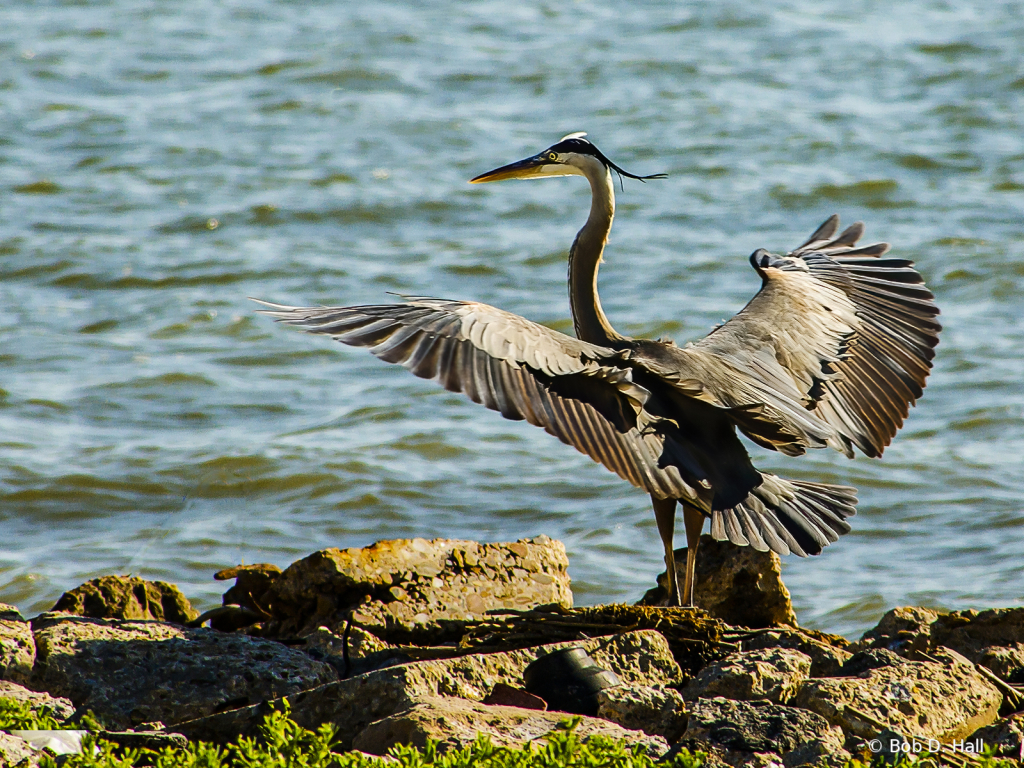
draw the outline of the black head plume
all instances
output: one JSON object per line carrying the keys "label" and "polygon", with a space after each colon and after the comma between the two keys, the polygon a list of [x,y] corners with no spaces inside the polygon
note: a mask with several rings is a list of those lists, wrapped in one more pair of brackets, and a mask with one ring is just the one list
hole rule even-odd
{"label": "black head plume", "polygon": [[550,151],[560,152],[573,152],[579,154],[587,154],[595,157],[620,176],[620,187],[622,187],[622,178],[626,177],[644,182],[651,179],[660,179],[667,178],[666,174],[662,173],[647,175],[636,175],[626,171],[606,157],[594,144],[585,138],[585,133],[569,134],[552,147]]}

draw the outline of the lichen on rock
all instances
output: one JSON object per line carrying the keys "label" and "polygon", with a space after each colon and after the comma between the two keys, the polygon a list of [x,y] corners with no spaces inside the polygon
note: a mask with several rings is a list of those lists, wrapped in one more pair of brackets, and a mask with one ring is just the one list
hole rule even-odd
{"label": "lichen on rock", "polygon": [[795,697],[804,681],[808,679],[811,666],[811,658],[797,650],[781,648],[768,648],[734,653],[702,670],[682,691],[683,697],[688,700],[719,697],[736,700],[762,699],[780,704],[786,704]]}
{"label": "lichen on rock", "polygon": [[30,626],[13,606],[0,603],[0,679],[23,684],[30,679],[36,656],[35,644]]}
{"label": "lichen on rock", "polygon": [[[490,705],[454,698],[430,697],[417,702],[409,708],[374,722],[353,739],[353,748],[371,754],[384,755],[396,744],[411,744],[422,748],[430,740],[435,741],[440,752],[464,747],[473,743],[481,732],[486,733],[495,746],[520,747],[529,742],[542,741],[544,736],[559,727],[566,718],[566,714],[507,706]],[[603,719],[591,717],[580,717],[575,732],[585,740],[595,735],[622,740],[643,747],[654,759],[668,752],[669,745],[663,738],[649,735],[641,731],[627,729]]]}
{"label": "lichen on rock", "polygon": [[793,703],[821,715],[848,734],[871,739],[878,731],[876,723],[883,723],[894,730],[922,738],[933,738],[942,741],[965,738],[979,728],[995,721],[1003,698],[1001,693],[970,665],[957,663],[943,664],[900,660],[900,665],[869,668],[856,677],[806,680]]}
{"label": "lichen on rock", "polygon": [[320,685],[338,678],[332,667],[272,641],[202,629],[189,629],[165,622],[94,619],[49,612],[32,620],[38,656],[31,682],[32,687],[70,699],[76,706],[91,709],[108,728],[122,729],[150,721],[173,723],[229,708],[259,702]]}
{"label": "lichen on rock", "polygon": [[[476,701],[482,701],[498,682],[519,686],[525,668],[538,657],[555,649],[576,645],[585,649],[599,666],[614,671],[625,683],[657,687],[681,682],[682,674],[662,636],[649,629],[583,641],[494,653],[468,655],[448,659],[414,662],[384,668],[287,697],[292,714],[300,725],[312,729],[328,721],[337,727],[341,744],[348,749],[352,739],[370,723],[405,709],[426,697],[453,697]],[[219,741],[241,734],[253,735],[266,707],[250,706],[177,725],[188,737]]]}
{"label": "lichen on rock", "polygon": [[252,621],[251,633],[267,637],[303,637],[322,626],[337,633],[349,622],[390,643],[436,643],[460,639],[466,624],[484,618],[489,610],[525,610],[546,604],[573,605],[564,545],[545,536],[505,544],[483,544],[471,541],[418,539],[382,541],[365,548],[326,549],[299,560],[277,575],[264,569],[257,584],[252,574],[239,570],[239,583],[224,596],[256,614],[262,612],[266,618]]}
{"label": "lichen on rock", "polygon": [[798,651],[808,656],[811,660],[810,677],[828,677],[840,674],[843,664],[850,658],[849,643],[845,638],[804,628],[789,628],[783,627],[758,632],[742,639],[741,644],[743,650],[753,650],[775,648],[786,648]]}
{"label": "lichen on rock", "polygon": [[828,723],[823,717],[806,710],[765,701],[734,701],[723,698],[700,699],[692,704],[687,728],[682,738],[682,743],[700,748],[703,743],[724,750],[726,762],[735,763],[738,756],[760,754],[777,755],[780,759],[799,748],[812,744],[818,745],[823,753],[843,753],[844,740],[842,732]]}
{"label": "lichen on rock", "polygon": [[197,617],[198,613],[175,585],[159,581],[148,581],[138,577],[110,575],[93,579],[63,594],[51,610],[85,617],[107,619],[168,621],[172,623],[185,624]]}
{"label": "lichen on rock", "polygon": [[621,685],[599,691],[596,695],[598,703],[598,717],[611,721],[626,728],[664,737],[672,744],[684,733],[687,722],[687,706],[679,692],[672,688],[653,688],[649,686]]}

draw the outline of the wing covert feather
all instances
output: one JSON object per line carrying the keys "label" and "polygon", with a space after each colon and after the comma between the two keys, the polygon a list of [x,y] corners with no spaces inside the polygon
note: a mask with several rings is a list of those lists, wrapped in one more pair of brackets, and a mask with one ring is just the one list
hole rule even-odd
{"label": "wing covert feather", "polygon": [[[911,261],[883,256],[889,248],[885,243],[855,248],[864,226],[858,222],[835,238],[839,217],[833,216],[800,248],[782,257],[760,249],[751,256],[751,263],[764,282],[760,291],[738,314],[703,339],[681,351],[700,369],[726,363],[730,380],[710,383],[710,395],[724,403],[738,405],[757,394],[772,412],[777,411],[797,429],[806,429],[798,443],[809,448],[826,443],[851,455],[853,445],[869,456],[880,456],[922,392],[931,369],[940,326],[935,318],[940,312]],[[800,423],[799,409],[820,425],[815,436]],[[758,441],[758,424],[738,424],[752,438]]]}

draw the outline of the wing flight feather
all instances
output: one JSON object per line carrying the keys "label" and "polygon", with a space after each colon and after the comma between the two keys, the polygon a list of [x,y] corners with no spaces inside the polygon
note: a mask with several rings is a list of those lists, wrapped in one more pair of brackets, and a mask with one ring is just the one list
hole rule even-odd
{"label": "wing flight feather", "polygon": [[643,407],[649,392],[632,381],[632,372],[619,352],[575,339],[518,316],[484,304],[410,296],[406,304],[305,308],[259,302],[270,308],[261,312],[312,333],[329,335],[346,344],[368,347],[370,352],[381,359],[405,367],[419,377],[431,379],[509,418],[539,426],[639,487],[661,498],[681,498],[699,503],[699,496],[674,465],[660,466],[665,437],[652,428]]}

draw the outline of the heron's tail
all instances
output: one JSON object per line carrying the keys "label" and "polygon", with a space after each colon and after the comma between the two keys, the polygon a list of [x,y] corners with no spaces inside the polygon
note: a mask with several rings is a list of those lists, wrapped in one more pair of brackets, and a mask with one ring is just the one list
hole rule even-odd
{"label": "heron's tail", "polygon": [[781,555],[792,554],[803,556],[819,554],[823,548],[851,530],[847,518],[855,514],[856,490],[850,487],[783,479],[763,472],[763,482],[738,505],[729,509],[712,511],[711,534],[717,540],[728,540],[737,545],[750,546],[759,551],[772,551]]}

